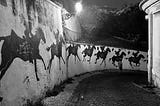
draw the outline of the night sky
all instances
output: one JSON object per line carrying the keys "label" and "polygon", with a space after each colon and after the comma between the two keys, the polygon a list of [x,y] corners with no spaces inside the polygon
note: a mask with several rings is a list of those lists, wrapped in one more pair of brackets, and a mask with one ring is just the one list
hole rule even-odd
{"label": "night sky", "polygon": [[87,5],[91,5],[104,6],[106,5],[107,6],[115,8],[120,8],[124,6],[126,4],[134,4],[143,0],[83,0],[83,4]]}

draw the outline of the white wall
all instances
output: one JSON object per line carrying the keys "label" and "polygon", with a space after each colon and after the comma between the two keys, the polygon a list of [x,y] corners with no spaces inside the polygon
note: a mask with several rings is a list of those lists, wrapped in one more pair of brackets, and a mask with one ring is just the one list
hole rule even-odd
{"label": "white wall", "polygon": [[160,32],[159,28],[160,24],[160,12],[156,12],[158,13],[153,14],[153,71],[152,69],[153,72],[154,84],[159,87],[160,87],[160,71],[159,73],[160,69],[160,47],[159,49],[160,44],[159,39],[160,41]]}
{"label": "white wall", "polygon": [[[68,64],[69,76],[73,76],[81,73],[93,71],[97,70],[112,69],[119,69],[119,68],[113,65],[111,60],[110,62],[109,59],[113,57],[115,55],[115,51],[118,51],[120,49],[120,55],[123,52],[127,53],[126,54],[126,56],[124,56],[122,61],[123,67],[123,69],[136,70],[148,71],[147,70],[147,53],[145,52],[139,51],[138,55],[137,56],[141,54],[146,58],[142,59],[142,57],[139,62],[140,62],[140,65],[138,66],[136,66],[136,64],[132,62],[133,66],[131,68],[131,64],[130,66],[128,59],[125,58],[133,57],[132,52],[136,53],[138,51],[132,50],[126,50],[128,49],[119,48],[109,47],[105,46],[105,49],[109,48],[111,51],[112,52],[108,52],[108,54],[105,60],[106,64],[106,66],[103,62],[102,65],[100,65],[102,61],[101,57],[97,62],[95,65],[96,58],[95,54],[99,51],[101,51],[100,47],[102,46],[100,45],[95,45],[96,49],[95,48],[94,50],[91,58],[91,62],[89,63],[87,60],[89,60],[89,58],[87,55],[86,57],[86,61],[83,61],[83,56],[85,55],[81,53],[86,49],[84,48],[89,48],[86,45],[88,44],[80,44],[80,47],[78,48],[78,52],[77,52],[79,57],[81,61],[80,62],[76,56],[76,63],[75,60],[75,56],[73,55],[70,56],[68,62]],[[73,44],[68,44],[67,48],[68,47]],[[116,65],[118,65],[118,62],[115,62]],[[68,55],[68,50],[67,52],[67,57]],[[90,45],[91,47],[94,45]],[[99,49],[98,51],[97,49],[98,47]],[[74,43],[75,45],[77,44],[75,43]],[[129,55],[128,53],[129,51]]]}
{"label": "white wall", "polygon": [[156,86],[160,88],[160,71],[159,73],[160,69],[160,47],[159,49],[160,44],[159,39],[160,41],[160,29],[159,31],[160,25],[160,1],[158,0],[149,0],[145,1],[145,0],[140,3],[140,7],[148,14],[148,19],[149,25],[148,23],[149,29],[149,44],[150,42],[149,51],[150,49],[149,54],[149,63],[148,68],[149,66],[148,71],[148,78],[150,82],[151,84],[151,82]]}
{"label": "white wall", "polygon": [[[53,46],[48,52],[47,50],[53,43],[57,45],[62,43],[59,42],[62,41],[63,35],[62,24],[61,9],[62,8],[47,0],[35,0],[34,4],[30,4],[28,9],[26,3],[29,0],[13,0],[14,4],[11,0],[6,0],[7,5],[4,5],[1,1],[0,8],[0,33],[1,31],[0,38],[0,66],[1,70],[0,75],[2,75],[2,70],[6,68],[6,72],[2,78],[0,82],[0,97],[4,97],[0,105],[5,106],[19,106],[27,103],[29,100],[33,102],[39,98],[45,95],[45,93],[48,89],[52,89],[55,85],[59,84],[67,78],[67,70],[69,77],[86,72],[97,70],[109,69],[111,68],[116,69],[111,62],[108,62],[108,59],[112,57],[115,51],[118,51],[118,48],[114,48],[113,52],[113,47],[109,47],[112,52],[109,53],[106,59],[106,65],[100,65],[101,60],[98,60],[97,65],[95,62],[96,57],[92,56],[90,65],[87,61],[82,62],[83,57],[82,52],[87,46],[85,46],[82,44],[79,46],[82,48],[78,48],[78,56],[80,57],[81,61],[76,60],[76,64],[73,55],[69,56],[69,60],[65,60],[67,55],[65,46],[70,46],[69,42],[67,45],[63,44],[57,47]],[[54,56],[51,66],[50,72],[49,74],[49,69],[45,69],[43,63],[41,59],[36,58],[37,64],[36,63],[37,69],[37,73],[39,80],[38,82],[35,75],[35,67],[34,62],[28,60],[36,57],[38,55],[33,55],[34,48],[38,38],[37,38],[32,41],[33,38],[30,36],[33,34],[34,38],[37,34],[39,38],[43,33],[46,40],[46,43],[41,39],[36,49],[39,50],[38,53],[44,61],[47,68],[52,56],[53,52],[60,54],[60,59],[56,56]],[[146,65],[147,63],[142,60],[139,62],[141,63],[139,67],[135,67],[131,68],[127,60],[123,58],[123,68],[125,69],[142,70],[146,70]],[[26,30],[26,25],[30,30],[28,37],[32,39],[27,40],[22,36],[27,37]],[[126,54],[129,50],[132,54],[132,50],[121,49],[121,53],[123,50]],[[145,59],[147,58],[147,55],[144,51],[139,53],[144,55]],[[32,47],[29,49],[25,46],[26,42]],[[6,60],[5,66],[2,66],[3,62],[2,59]],[[6,66],[13,58],[10,66]],[[41,33],[37,29],[37,28],[43,29]],[[24,54],[28,58],[26,59],[22,58]],[[93,53],[94,54],[98,52],[97,48]],[[21,50],[25,51],[24,47],[27,49],[25,53]],[[28,54],[28,51],[32,55],[28,56]],[[131,56],[131,54],[126,56],[126,58]],[[63,57],[65,63],[61,61]],[[57,28],[60,32],[58,34]],[[96,48],[101,47],[97,45]],[[88,59],[88,57],[85,58]]]}
{"label": "white wall", "polygon": [[[46,48],[50,46],[54,41],[55,45],[58,42],[56,42],[62,35],[63,34],[62,25],[61,8],[53,3],[47,0],[35,0],[34,4],[30,4],[30,14],[31,18],[29,21],[27,10],[26,1],[28,0],[14,0],[14,5],[12,1],[13,0],[6,0],[7,5],[5,6],[1,4],[0,5],[0,33],[1,31],[0,37],[6,37],[0,41],[0,49],[1,53],[0,58],[1,65],[0,67],[2,67],[2,57],[3,59],[2,53],[3,55],[7,55],[9,54],[8,50],[5,54],[5,51],[10,49],[15,43],[19,42],[16,38],[12,37],[10,41],[7,37],[11,37],[11,30],[13,30],[17,35],[19,39],[22,39],[19,41],[25,40],[21,37],[26,35],[25,34],[25,28],[24,23],[27,22],[25,23],[31,22],[31,27],[32,25],[31,31],[34,36],[35,36],[37,28],[40,27],[42,30],[44,34],[46,40],[46,44],[41,40],[38,47],[40,56],[42,57],[45,63],[46,67],[47,67],[51,58],[51,50],[47,52]],[[42,60],[38,59],[36,59],[37,63],[37,73],[40,80],[38,82],[35,76],[35,70],[34,61],[32,64],[29,60],[25,61],[21,58],[17,57],[13,59],[13,61],[6,71],[0,82],[0,97],[4,97],[0,105],[7,106],[17,106],[25,104],[29,100],[33,102],[37,99],[44,95],[45,93],[48,89],[52,89],[55,85],[61,83],[65,78],[66,80],[66,70],[65,65],[63,62],[59,65],[59,60],[55,55],[51,66],[51,73],[49,74],[49,70],[44,68],[44,66]],[[65,60],[65,52],[64,43],[61,49],[62,49],[62,56]],[[57,40],[54,33],[54,32],[57,33],[57,29],[59,30],[59,34]],[[3,49],[5,45],[9,44],[8,48]],[[18,43],[18,47],[23,44],[22,43],[19,45]],[[36,38],[35,40],[32,42],[36,42]],[[18,50],[12,50],[16,52]],[[35,5],[35,9],[33,8]],[[36,45],[32,45],[33,47]],[[7,66],[3,67],[4,68]]]}

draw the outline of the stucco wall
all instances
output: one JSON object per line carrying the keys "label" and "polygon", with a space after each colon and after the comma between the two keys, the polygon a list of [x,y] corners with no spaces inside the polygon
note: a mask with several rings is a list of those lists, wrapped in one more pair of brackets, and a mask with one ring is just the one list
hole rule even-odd
{"label": "stucco wall", "polygon": [[[116,61],[114,66],[112,63],[113,55],[118,56],[118,61],[122,61],[123,69],[146,70],[147,58],[147,54],[143,52],[139,52],[130,50],[116,48],[110,47],[104,47],[103,53],[102,51],[103,47],[95,46],[93,53],[89,50],[84,50],[87,48],[91,49],[93,45],[88,46],[83,44],[74,44],[69,43],[65,44],[63,36],[61,10],[62,8],[47,0],[0,0],[0,33],[0,79],[0,97],[3,97],[3,99],[0,103],[0,105],[5,106],[17,106],[25,104],[29,101],[33,102],[45,95],[46,90],[53,89],[54,85],[59,84],[67,78],[67,74],[69,77],[86,72],[97,70],[107,69],[114,68],[118,68]],[[141,53],[145,57],[141,60],[137,61],[138,66],[133,65],[133,67],[131,67],[128,61],[130,57],[134,57],[131,62],[138,58]],[[101,57],[95,65],[96,57],[99,55],[94,55],[98,52],[105,57],[104,62],[100,65],[101,61]],[[83,61],[83,55],[87,53],[92,55],[90,62],[90,64],[88,60],[90,58],[86,56],[86,60],[87,61]],[[119,57],[122,53],[127,55],[122,58]],[[104,52],[107,50],[107,56]],[[74,56],[76,56],[76,61],[74,57]],[[135,57],[132,55],[135,54]],[[115,55],[115,51],[117,54]],[[104,64],[106,61],[106,65]]]}
{"label": "stucco wall", "polygon": [[160,29],[159,31],[160,25],[160,1],[158,0],[145,0],[140,3],[140,7],[149,15],[147,15],[149,30],[148,29],[149,34],[148,32],[149,40],[149,56],[148,73],[148,79],[150,83],[155,85],[156,86],[160,88],[160,47],[159,49],[160,44],[159,39],[160,41]]}
{"label": "stucco wall", "polygon": [[159,67],[160,63],[160,47],[159,49],[160,44],[159,39],[160,41],[160,32],[159,28],[160,24],[160,12],[156,12],[158,13],[153,14],[153,68],[152,73],[153,71],[153,76],[154,84],[159,87],[160,87],[160,71],[159,73],[160,69],[160,65]]}
{"label": "stucco wall", "polygon": [[[148,71],[147,70],[147,54],[146,52],[131,50],[129,50],[121,48],[109,47],[101,45],[80,44],[74,43],[70,43],[67,47],[67,57],[68,57],[66,61],[68,61],[68,65],[69,76],[73,76],[82,73],[96,70],[111,69],[119,69],[118,65],[118,61],[121,61],[122,59],[122,65],[123,69]],[[96,63],[96,58],[98,57],[97,52],[99,55],[99,57]],[[124,54],[122,58],[121,58],[120,54]],[[96,47],[93,49],[93,53],[92,51],[92,47]],[[90,49],[85,49],[88,48],[89,48],[90,45]],[[107,51],[106,55],[105,52],[105,51]],[[78,48],[77,50],[76,52],[76,48]],[[102,51],[103,48],[103,53]],[[91,56],[91,61],[90,59]],[[86,53],[86,57],[85,55]],[[78,58],[79,56],[79,60]],[[76,61],[75,59],[76,57]],[[131,65],[130,63],[131,61]]]}
{"label": "stucco wall", "polygon": [[[0,66],[0,71],[1,69],[0,76],[1,80],[0,85],[0,97],[4,97],[0,105],[7,106],[18,106],[26,103],[31,100],[34,101],[40,97],[44,95],[45,91],[54,87],[54,85],[58,84],[66,78],[65,69],[66,71],[64,62],[59,63],[59,58],[65,57],[65,51],[64,53],[65,48],[62,35],[63,34],[62,25],[61,9],[62,8],[47,0],[1,0],[0,5],[0,48],[1,53],[0,58],[1,65]],[[50,62],[51,66],[48,66]],[[36,75],[36,70],[37,72],[37,78]]]}

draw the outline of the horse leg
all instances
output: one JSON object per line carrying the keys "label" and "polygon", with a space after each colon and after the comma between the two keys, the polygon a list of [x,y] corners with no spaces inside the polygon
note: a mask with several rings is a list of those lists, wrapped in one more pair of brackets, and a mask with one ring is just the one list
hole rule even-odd
{"label": "horse leg", "polygon": [[97,57],[95,63],[96,65],[97,62]]}
{"label": "horse leg", "polygon": [[39,79],[37,73],[37,63],[36,59],[34,59],[35,71],[35,73],[37,81],[39,81]]}
{"label": "horse leg", "polygon": [[102,65],[102,64],[104,61],[103,59],[100,65]]}
{"label": "horse leg", "polygon": [[43,63],[45,71],[46,70],[46,66],[44,61],[42,57],[41,59]]}
{"label": "horse leg", "polygon": [[65,58],[61,57],[63,61],[64,65],[65,63],[64,59]]}
{"label": "horse leg", "polygon": [[3,58],[0,66],[1,73],[0,74],[0,81],[5,74],[7,70],[13,61],[15,59],[11,58],[10,60],[6,61],[4,61]]}
{"label": "horse leg", "polygon": [[79,54],[76,55],[79,61],[81,61],[78,55]]}
{"label": "horse leg", "polygon": [[61,60],[59,56],[59,70],[61,70]]}
{"label": "horse leg", "polygon": [[133,68],[132,64],[133,63],[129,62],[131,67]]}
{"label": "horse leg", "polygon": [[97,57],[95,63],[96,65],[97,63],[97,59],[98,61],[99,57]]}
{"label": "horse leg", "polygon": [[75,58],[75,65],[76,63],[76,55],[74,56]]}
{"label": "horse leg", "polygon": [[47,69],[49,70],[49,74],[50,73],[52,62],[53,58],[51,58],[48,65]]}
{"label": "horse leg", "polygon": [[115,61],[113,61],[112,63],[116,68],[117,66],[117,64],[116,66]]}
{"label": "horse leg", "polygon": [[85,59],[86,55],[83,56],[83,61],[85,61]]}
{"label": "horse leg", "polygon": [[0,96],[0,103],[3,99],[4,98]]}
{"label": "horse leg", "polygon": [[38,57],[36,58],[42,60],[44,67],[45,71],[46,70],[46,66],[44,61],[42,57],[41,55],[40,57],[39,53],[36,57]]}
{"label": "horse leg", "polygon": [[67,59],[68,61],[71,54],[69,53],[68,57],[67,55]]}
{"label": "horse leg", "polygon": [[89,63],[90,65],[91,57],[90,55],[89,60],[87,60]]}
{"label": "horse leg", "polygon": [[106,67],[106,61],[104,59],[104,63]]}

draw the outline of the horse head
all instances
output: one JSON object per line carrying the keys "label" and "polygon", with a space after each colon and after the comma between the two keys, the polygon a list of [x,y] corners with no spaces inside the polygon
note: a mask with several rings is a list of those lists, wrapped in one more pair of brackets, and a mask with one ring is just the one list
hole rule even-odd
{"label": "horse head", "polygon": [[138,58],[142,59],[140,58],[144,59],[145,58],[141,53],[138,57]]}
{"label": "horse head", "polygon": [[104,50],[105,46],[102,46],[100,47],[102,51]]}
{"label": "horse head", "polygon": [[96,48],[93,44],[92,49],[96,49]]}
{"label": "horse head", "polygon": [[128,51],[128,56],[130,53],[130,51]]}
{"label": "horse head", "polygon": [[126,54],[125,52],[124,52],[122,52],[120,56],[122,57],[127,55]]}
{"label": "horse head", "polygon": [[131,54],[135,57],[137,57],[139,53],[139,51],[135,52],[134,52]]}
{"label": "horse head", "polygon": [[77,47],[81,48],[80,44],[76,44],[75,48],[76,47],[79,48]]}
{"label": "horse head", "polygon": [[110,48],[107,48],[106,50],[107,52],[111,52]]}

